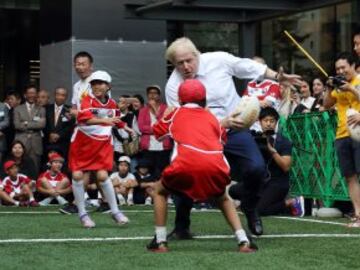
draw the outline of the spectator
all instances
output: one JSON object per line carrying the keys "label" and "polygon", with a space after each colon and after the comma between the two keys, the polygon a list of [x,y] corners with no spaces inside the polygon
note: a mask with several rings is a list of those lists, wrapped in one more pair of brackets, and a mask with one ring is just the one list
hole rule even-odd
{"label": "spectator", "polygon": [[[4,159],[7,160],[11,160],[15,161],[18,167],[19,173],[26,175],[31,179],[33,180],[37,179],[38,175],[33,161],[26,153],[26,149],[24,145],[21,141],[15,140],[14,140],[12,144],[10,146],[10,151],[9,155]],[[4,175],[4,173],[1,174]]]}
{"label": "spectator", "polygon": [[38,203],[42,206],[45,206],[51,203],[51,201],[55,200],[61,205],[68,203],[64,197],[71,193],[71,184],[67,176],[60,172],[63,166],[64,160],[58,153],[52,153],[49,158],[49,164],[50,168],[46,171],[41,174],[37,180],[36,185],[36,190],[41,194],[42,200]]}
{"label": "spectator", "polygon": [[72,109],[75,110],[74,112],[76,115],[76,110],[80,109],[81,100],[90,93],[92,93],[91,87],[89,83],[90,76],[93,70],[93,57],[88,52],[82,51],[77,53],[74,57],[74,63],[73,61],[75,71],[78,76],[80,80],[74,84],[73,89],[71,101],[72,105]]}
{"label": "spectator", "polygon": [[347,182],[350,197],[354,208],[355,220],[349,224],[349,227],[360,227],[360,187],[358,179],[358,175],[360,174],[360,143],[352,139],[349,134],[347,127],[347,125],[356,125],[360,124],[360,114],[354,115],[347,118],[346,113],[349,108],[352,108],[358,111],[360,110],[360,104],[358,92],[360,88],[360,78],[357,74],[355,68],[355,60],[351,53],[344,52],[338,55],[335,62],[335,66],[336,74],[344,76],[346,80],[342,84],[331,91],[326,91],[324,101],[324,105],[325,109],[328,109],[335,105],[338,115],[338,119],[335,143],[335,146],[339,161],[340,169]]}
{"label": "spectator", "polygon": [[[255,96],[259,99],[261,108],[269,107],[273,107],[275,108],[279,106],[280,98],[281,100],[281,95],[279,83],[273,80],[265,79],[255,79],[257,80],[252,80],[248,83],[246,88],[243,94],[245,96]],[[256,56],[252,59],[257,62],[265,65],[266,64],[263,58]]]}
{"label": "spectator", "polygon": [[170,152],[172,147],[171,143],[170,138],[166,138],[161,142],[157,141],[153,133],[152,127],[156,122],[162,118],[164,112],[167,107],[164,103],[161,102],[161,91],[160,87],[156,85],[152,85],[147,87],[146,91],[147,95],[148,103],[139,111],[138,122],[139,129],[141,133],[140,142],[140,148],[142,151],[142,157],[150,162],[150,164],[154,171],[153,172],[155,177],[159,177],[162,171],[169,163],[170,156]]}
{"label": "spectator", "polygon": [[318,77],[314,79],[312,83],[312,88],[313,96],[315,99],[315,100],[311,108],[311,111],[314,112],[321,112],[325,110],[323,106],[324,92],[325,88],[325,84],[321,78]]}
{"label": "spectator", "polygon": [[18,173],[18,167],[15,161],[9,160],[4,163],[4,170],[7,175],[3,180],[1,186],[0,184],[0,189],[7,193],[13,200],[18,201],[14,203],[17,205],[21,204],[26,206],[36,207],[40,205],[35,201],[32,191],[31,183],[31,179],[25,175]]}
{"label": "spectator", "polygon": [[126,156],[121,156],[118,161],[118,171],[111,174],[110,178],[112,182],[119,201],[120,205],[124,205],[126,204],[130,206],[134,204],[133,195],[133,188],[131,187],[135,184],[136,180],[135,176],[130,172],[130,167],[131,161],[130,157]]}
{"label": "spectator", "polygon": [[9,112],[8,108],[4,103],[0,102],[0,164],[2,164],[2,162],[4,155],[7,150],[7,144],[5,134],[6,129],[9,125]]}
{"label": "spectator", "polygon": [[[282,214],[287,214],[291,211],[292,215],[300,216],[304,216],[304,200],[302,197],[291,199],[286,199],[290,186],[289,172],[292,159],[291,155],[292,145],[290,141],[279,133],[275,133],[278,121],[280,116],[275,109],[268,107],[261,110],[259,118],[262,132],[255,134],[255,139],[257,142],[261,151],[267,166],[269,175],[261,191],[260,199],[257,205],[257,209],[262,216]],[[241,200],[242,188],[243,188],[241,184],[236,184],[231,190],[230,196],[233,196]]]}
{"label": "spectator", "polygon": [[303,80],[301,83],[300,90],[300,102],[296,108],[295,107],[294,113],[309,113],[315,101],[315,98],[311,96],[311,93],[309,84],[307,81]]}
{"label": "spectator", "polygon": [[32,159],[35,165],[36,172],[38,173],[40,168],[40,164],[41,158],[43,152],[42,137],[42,129],[46,126],[45,109],[35,104],[37,96],[37,91],[36,87],[32,86],[28,86],[25,90],[25,103],[16,107],[14,110],[14,125],[16,133],[15,134],[15,139],[21,141],[25,146],[27,151],[27,155]]}
{"label": "spectator", "polygon": [[136,95],[133,95],[133,99],[134,99],[132,103],[133,112],[136,116],[137,118],[139,113],[139,112],[142,107],[144,107],[144,103],[145,104],[143,96],[138,94],[134,94]]}
{"label": "spectator", "polygon": [[14,108],[21,104],[21,99],[20,95],[16,92],[15,91],[11,91],[6,94],[5,102],[4,103],[7,107],[9,111],[8,110],[9,120],[9,125],[4,131],[6,139],[6,145],[8,146],[13,142],[15,135],[14,120],[13,122],[14,116],[13,118]]}
{"label": "spectator", "polygon": [[297,106],[300,100],[299,96],[295,87],[286,82],[280,84],[281,99],[278,108],[277,106],[277,110],[280,116],[282,116],[286,118],[292,114]]}
{"label": "spectator", "polygon": [[354,33],[353,38],[354,46],[354,50],[358,58],[356,62],[356,67],[355,67],[358,74],[360,74],[360,28],[358,28]]}
{"label": "spectator", "polygon": [[134,204],[140,204],[151,205],[152,203],[153,190],[154,184],[157,179],[151,172],[151,161],[144,159],[140,159],[136,167],[136,171],[134,174],[136,181],[135,183],[131,182],[126,187],[134,187]]}
{"label": "spectator", "polygon": [[47,90],[43,89],[41,89],[38,93],[36,102],[38,106],[45,107],[49,104],[49,94]]}
{"label": "spectator", "polygon": [[119,99],[118,105],[120,112],[120,119],[127,124],[128,127],[134,130],[133,135],[129,137],[129,133],[122,128],[113,127],[114,143],[114,160],[118,160],[121,155],[128,154],[124,153],[123,142],[130,142],[136,139],[140,134],[136,118],[132,111],[128,110],[131,105],[128,100],[129,96],[127,95],[122,95]]}
{"label": "spectator", "polygon": [[54,104],[46,105],[46,125],[44,130],[44,137],[45,161],[47,161],[47,154],[49,151],[51,149],[62,153],[66,160],[68,153],[68,149],[70,144],[70,140],[75,122],[75,121],[71,116],[69,112],[70,110],[70,106],[65,104],[67,97],[67,90],[61,87],[57,87],[54,92]]}

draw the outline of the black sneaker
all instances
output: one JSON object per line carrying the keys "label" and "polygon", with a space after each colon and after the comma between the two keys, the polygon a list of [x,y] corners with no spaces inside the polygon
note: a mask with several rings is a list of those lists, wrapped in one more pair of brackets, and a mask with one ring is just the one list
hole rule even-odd
{"label": "black sneaker", "polygon": [[110,213],[111,211],[110,207],[109,207],[108,203],[104,202],[102,202],[98,208],[97,207],[96,212],[100,212],[105,214],[106,213]]}
{"label": "black sneaker", "polygon": [[189,240],[193,239],[193,234],[188,230],[175,230],[175,229],[167,236],[168,240]]}
{"label": "black sneaker", "polygon": [[60,213],[71,215],[72,214],[76,214],[78,213],[78,209],[76,205],[71,203],[67,204],[63,207],[59,209]]}
{"label": "black sneaker", "polygon": [[156,236],[154,236],[154,238],[152,240],[146,247],[148,250],[157,253],[165,253],[169,251],[168,247],[167,246],[167,242],[163,242],[157,243],[156,238]]}

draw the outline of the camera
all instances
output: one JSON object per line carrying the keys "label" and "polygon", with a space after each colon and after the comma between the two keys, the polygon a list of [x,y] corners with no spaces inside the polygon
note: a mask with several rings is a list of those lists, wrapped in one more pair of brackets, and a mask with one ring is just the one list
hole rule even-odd
{"label": "camera", "polygon": [[275,134],[275,131],[273,130],[269,130],[263,131],[265,132],[251,130],[251,133],[265,161],[269,160],[271,158],[271,154],[269,153],[267,144],[272,141],[272,137],[271,136]]}
{"label": "camera", "polygon": [[338,88],[342,86],[346,81],[346,80],[345,76],[341,75],[336,75],[338,76],[329,77],[332,81],[332,85],[333,87]]}

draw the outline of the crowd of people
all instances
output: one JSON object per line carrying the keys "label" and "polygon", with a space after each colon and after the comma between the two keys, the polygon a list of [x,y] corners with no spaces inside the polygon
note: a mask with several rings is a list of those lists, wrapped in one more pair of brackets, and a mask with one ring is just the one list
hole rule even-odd
{"label": "crowd of people", "polygon": [[[251,234],[263,235],[261,216],[281,214],[304,216],[304,197],[288,198],[292,146],[290,141],[279,133],[277,127],[279,118],[299,113],[320,112],[327,110],[337,111],[339,117],[335,146],[339,156],[340,168],[347,181],[351,200],[354,207],[354,218],[349,227],[360,227],[360,188],[357,176],[360,172],[360,144],[352,140],[345,126],[360,124],[359,114],[346,119],[346,111],[348,107],[360,110],[360,78],[357,74],[358,62],[351,53],[341,53],[336,59],[334,67],[338,76],[342,76],[339,83],[319,77],[307,80],[298,75],[285,73],[280,67],[278,71],[271,70],[260,56],[252,59],[239,58],[224,52],[200,53],[190,39],[183,37],[174,41],[166,50],[166,58],[174,67],[163,92],[161,87],[155,84],[145,87],[144,97],[140,95],[113,97],[110,89],[112,79],[107,71],[93,71],[93,57],[86,51],[77,53],[74,58],[74,68],[79,78],[72,90],[71,105],[66,104],[69,93],[63,86],[53,90],[54,103],[50,104],[50,93],[33,85],[26,86],[22,97],[17,91],[9,91],[0,107],[0,157],[1,165],[0,200],[3,205],[9,205],[37,207],[56,203],[60,204],[62,213],[78,213],[81,224],[86,228],[96,227],[86,210],[86,203],[96,205],[99,211],[109,212],[117,225],[127,224],[129,220],[120,209],[119,205],[154,204],[156,229],[154,238],[148,246],[149,251],[167,252],[166,205],[174,200],[176,210],[175,227],[169,236],[181,239],[192,239],[190,213],[195,203],[216,203],[233,229],[241,252],[254,252],[256,248],[243,230],[235,210],[236,205],[244,212]],[[261,109],[259,118],[250,129],[244,128],[244,123],[233,113],[241,98],[231,77],[250,80],[241,95],[258,97]],[[354,50],[360,57],[360,32],[354,35]],[[224,189],[230,184],[228,196]]]}

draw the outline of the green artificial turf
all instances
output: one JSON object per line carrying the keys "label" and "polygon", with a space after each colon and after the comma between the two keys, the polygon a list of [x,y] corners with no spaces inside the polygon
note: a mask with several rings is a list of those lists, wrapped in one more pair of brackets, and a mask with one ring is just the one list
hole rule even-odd
{"label": "green artificial turf", "polygon": [[[255,254],[240,254],[236,252],[237,247],[236,242],[233,238],[214,238],[219,235],[231,236],[231,231],[219,212],[209,212],[197,211],[192,214],[192,231],[198,236],[208,236],[213,239],[199,239],[183,241],[169,241],[170,252],[166,254],[154,254],[146,251],[145,246],[153,235],[153,215],[150,207],[137,207],[123,208],[132,211],[126,213],[132,222],[128,225],[123,227],[116,226],[108,214],[92,213],[91,215],[98,226],[93,229],[82,229],[76,215],[71,216],[59,214],[56,207],[28,208],[0,207],[0,262],[1,269],[61,269],[65,270],[80,269],[191,269],[299,269],[360,269],[360,262],[358,252],[360,248],[360,237],[329,237],[324,238],[300,236],[296,238],[274,238],[278,235],[293,234],[352,234],[359,236],[360,229],[350,229],[339,225],[315,223],[298,220],[279,219],[274,217],[263,218],[265,233],[269,238],[255,239],[260,250]],[[72,242],[68,241],[60,242],[1,243],[5,239],[69,239],[120,238],[123,237],[144,237],[148,239],[86,241]],[[174,213],[170,212],[168,230],[170,231],[173,225]],[[325,219],[329,221],[347,223],[347,219]],[[29,213],[34,211],[39,213]]]}

